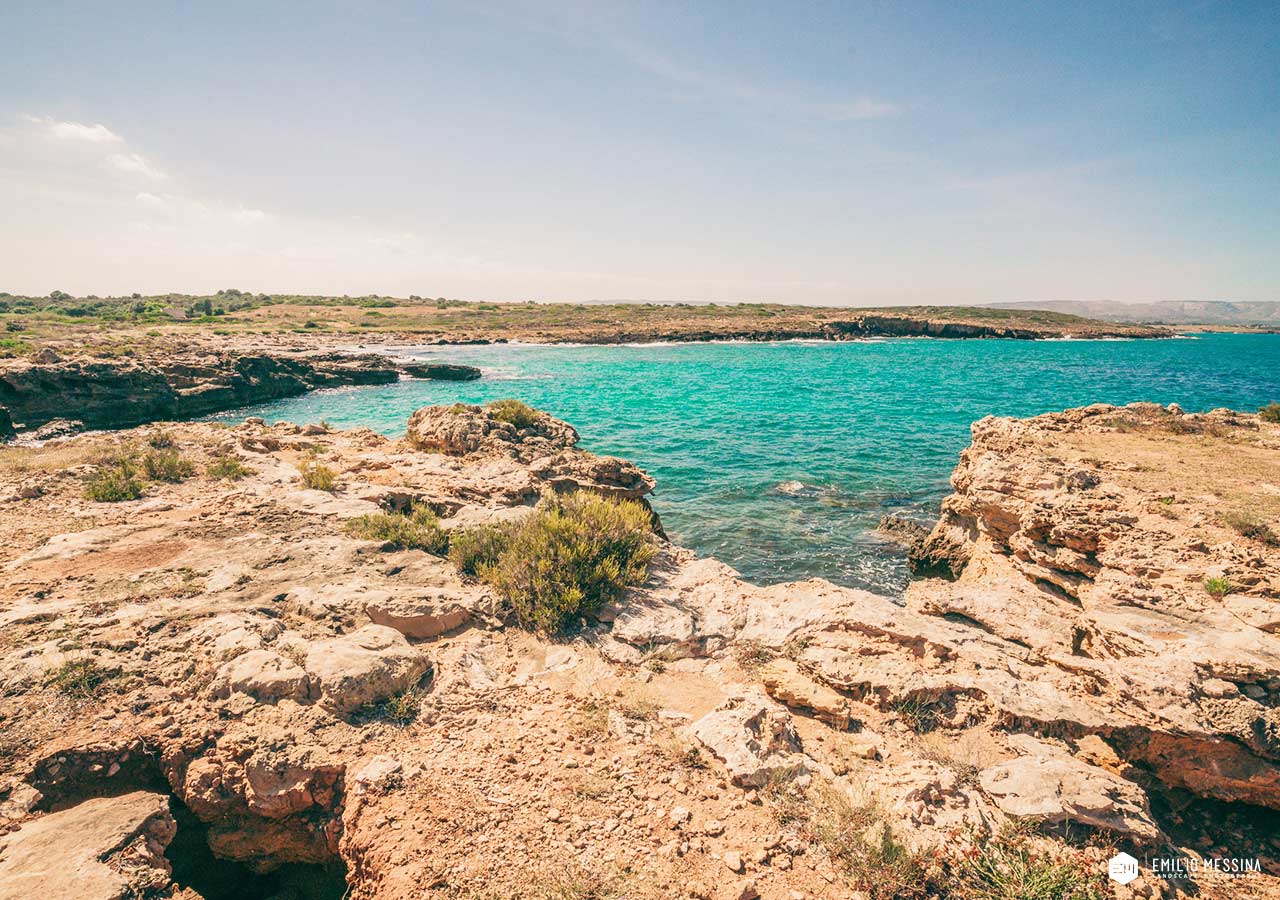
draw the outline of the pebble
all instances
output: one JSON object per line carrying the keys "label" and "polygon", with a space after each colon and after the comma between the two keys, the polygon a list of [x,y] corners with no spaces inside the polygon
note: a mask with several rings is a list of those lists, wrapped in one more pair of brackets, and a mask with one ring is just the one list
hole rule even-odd
{"label": "pebble", "polygon": [[740,854],[735,851],[727,851],[723,857],[723,862],[730,871],[741,874],[745,869],[743,861]]}

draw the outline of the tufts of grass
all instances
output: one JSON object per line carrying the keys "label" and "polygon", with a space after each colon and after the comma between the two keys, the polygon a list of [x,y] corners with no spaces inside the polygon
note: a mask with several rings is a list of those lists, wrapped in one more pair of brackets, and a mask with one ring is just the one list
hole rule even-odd
{"label": "tufts of grass", "polygon": [[793,810],[792,815],[808,815],[807,829],[826,850],[831,860],[846,876],[854,889],[862,891],[873,900],[914,900],[930,895],[931,879],[926,856],[901,843],[874,804],[855,804],[841,792],[830,789],[809,796],[809,810]]}
{"label": "tufts of grass", "polygon": [[749,674],[753,674],[776,658],[776,654],[769,648],[757,641],[748,639],[734,642],[731,648],[731,652],[735,660],[742,669]]}
{"label": "tufts of grass", "polygon": [[1255,540],[1272,547],[1280,546],[1280,539],[1270,525],[1257,516],[1243,512],[1233,512],[1222,515],[1222,521],[1229,527],[1244,537]]}
{"label": "tufts of grass", "polygon": [[518,400],[512,399],[500,399],[486,404],[486,408],[499,420],[510,423],[518,430],[529,428],[537,422],[540,415],[537,410]]}
{"label": "tufts of grass", "polygon": [[148,439],[148,443],[152,448],[159,449],[166,449],[175,447],[175,441],[171,433],[167,431],[161,431],[151,435]]}
{"label": "tufts of grass", "polygon": [[1273,423],[1280,423],[1280,402],[1272,401],[1267,405],[1259,409],[1258,415],[1262,421]]}
{"label": "tufts of grass", "polygon": [[94,696],[102,684],[112,677],[112,673],[102,668],[92,659],[67,660],[48,680],[48,685],[60,693],[75,699],[86,699]]}
{"label": "tufts of grass", "polygon": [[918,734],[924,734],[933,730],[938,724],[938,711],[933,701],[922,693],[914,693],[895,698],[889,702],[888,708],[895,713],[914,731]]}
{"label": "tufts of grass", "polygon": [[239,480],[254,472],[234,457],[229,455],[220,455],[213,458],[206,468],[206,475],[214,479]]}
{"label": "tufts of grass", "polygon": [[449,536],[440,526],[438,517],[427,505],[415,505],[407,514],[397,513],[382,513],[366,515],[349,520],[345,526],[346,531],[353,536],[361,539],[381,541],[392,544],[399,548],[416,549],[439,555],[444,554],[449,548]]}
{"label": "tufts of grass", "polygon": [[381,711],[383,719],[395,725],[405,727],[413,723],[417,718],[421,705],[421,700],[417,688],[412,688],[387,698],[382,704]]}
{"label": "tufts of grass", "polygon": [[1035,849],[1025,831],[1013,828],[1004,831],[990,840],[979,842],[970,858],[958,868],[957,881],[965,897],[974,900],[1103,900],[1110,895],[1097,868],[1067,856],[1058,857]]}
{"label": "tufts of grass", "polygon": [[97,502],[119,502],[140,499],[143,494],[143,487],[139,478],[136,464],[129,457],[119,457],[103,465],[86,480],[84,493],[87,499]]}
{"label": "tufts of grass", "polygon": [[634,501],[618,500],[586,492],[578,492],[562,497],[547,497],[532,516],[508,526],[461,533],[450,555],[459,569],[489,584],[504,599],[520,626],[548,634],[559,632],[575,617],[592,614],[608,603],[621,599],[627,587],[643,582],[656,549],[648,510]]}
{"label": "tufts of grass", "polygon": [[312,461],[308,461],[301,466],[299,470],[301,482],[306,488],[331,492],[337,490],[337,476],[333,469],[323,464]]}
{"label": "tufts of grass", "polygon": [[176,450],[171,447],[163,449],[153,449],[143,455],[141,463],[144,474],[149,480],[173,483],[180,482],[194,473],[194,465]]}
{"label": "tufts of grass", "polygon": [[1205,580],[1204,585],[1205,590],[1210,596],[1220,599],[1231,593],[1232,587],[1229,581],[1223,577],[1210,577]]}

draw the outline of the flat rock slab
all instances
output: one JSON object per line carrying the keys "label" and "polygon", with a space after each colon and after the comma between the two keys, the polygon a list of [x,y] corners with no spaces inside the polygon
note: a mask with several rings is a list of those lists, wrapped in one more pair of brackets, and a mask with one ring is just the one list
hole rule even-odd
{"label": "flat rock slab", "polygon": [[429,670],[431,664],[427,656],[410,645],[403,635],[394,629],[380,625],[368,625],[349,634],[312,644],[308,652],[305,667],[319,691],[324,705],[338,713],[347,713],[410,688]]}
{"label": "flat rock slab", "polygon": [[156,891],[168,885],[172,871],[163,853],[178,830],[164,795],[140,791],[117,797],[92,799],[66,810],[45,815],[0,838],[0,900],[124,900]]}

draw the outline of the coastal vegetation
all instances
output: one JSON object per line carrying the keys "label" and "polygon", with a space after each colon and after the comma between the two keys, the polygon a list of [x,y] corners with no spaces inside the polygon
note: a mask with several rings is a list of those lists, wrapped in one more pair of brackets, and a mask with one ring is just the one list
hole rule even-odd
{"label": "coastal vegetation", "polygon": [[337,489],[337,476],[333,469],[314,460],[305,461],[299,469],[300,479],[304,486],[310,489],[332,492]]}
{"label": "coastal vegetation", "polygon": [[493,414],[495,418],[513,425],[518,430],[529,428],[537,422],[539,416],[538,412],[521,401],[513,399],[499,399],[485,405]]}
{"label": "coastal vegetation", "polygon": [[141,461],[142,471],[148,480],[174,483],[182,481],[194,473],[194,465],[171,446],[160,449],[153,449],[144,454]]}
{"label": "coastal vegetation", "polygon": [[927,321],[936,327],[953,326],[1009,332],[1008,336],[1051,336],[1061,334],[1165,335],[1165,330],[1130,324],[1112,324],[1056,312],[975,307],[928,307],[848,308],[759,303],[630,303],[584,304],[519,302],[490,303],[424,297],[271,295],[228,289],[210,295],[166,294],[117,297],[73,297],[60,291],[41,298],[0,293],[0,322],[8,335],[0,341],[0,355],[25,357],[51,342],[76,341],[77,347],[101,356],[136,357],[149,355],[148,347],[180,341],[269,335],[320,344],[384,334],[411,339],[464,342],[501,340],[614,342],[644,340],[702,340],[714,338],[819,337],[838,324],[866,318],[891,331],[897,320]]}
{"label": "coastal vegetation", "polygon": [[394,512],[363,515],[348,521],[345,527],[348,533],[360,539],[381,541],[403,549],[415,549],[441,555],[448,549],[449,539],[445,531],[441,528],[438,516],[425,504],[416,504],[407,512]]}
{"label": "coastal vegetation", "polygon": [[520,626],[552,635],[577,617],[598,612],[605,604],[619,600],[627,587],[643,582],[655,551],[650,512],[636,501],[618,500],[582,491],[562,497],[552,496],[544,499],[535,513],[519,522],[464,532],[455,540],[450,555],[459,569],[492,586],[506,602]]}
{"label": "coastal vegetation", "polygon": [[1206,579],[1204,585],[1206,592],[1211,596],[1220,599],[1231,592],[1232,586],[1228,579],[1218,576],[1214,576]]}
{"label": "coastal vegetation", "polygon": [[1258,414],[1262,421],[1272,423],[1280,423],[1280,402],[1273,401],[1259,409]]}
{"label": "coastal vegetation", "polygon": [[206,468],[206,476],[215,479],[237,481],[253,473],[250,469],[234,457],[228,454],[222,454],[214,456]]}
{"label": "coastal vegetation", "polygon": [[143,493],[143,487],[138,475],[138,467],[129,456],[119,456],[105,462],[86,480],[84,493],[87,499],[97,502],[119,502],[139,499]]}

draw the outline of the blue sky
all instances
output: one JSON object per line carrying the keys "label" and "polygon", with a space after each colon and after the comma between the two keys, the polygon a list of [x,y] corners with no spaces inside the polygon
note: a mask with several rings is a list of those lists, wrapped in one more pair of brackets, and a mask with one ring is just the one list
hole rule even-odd
{"label": "blue sky", "polygon": [[849,304],[962,303],[1046,299],[1280,299],[1280,8],[1273,3],[1062,4],[474,3],[320,2],[307,3],[19,3],[0,8],[0,210],[0,291],[81,293],[242,290],[528,299],[768,300]]}

